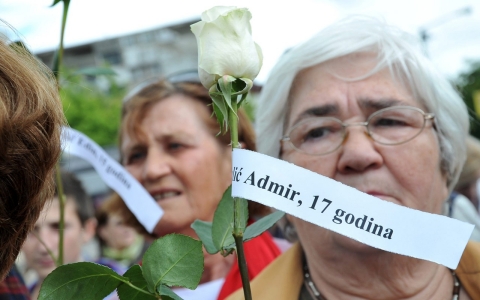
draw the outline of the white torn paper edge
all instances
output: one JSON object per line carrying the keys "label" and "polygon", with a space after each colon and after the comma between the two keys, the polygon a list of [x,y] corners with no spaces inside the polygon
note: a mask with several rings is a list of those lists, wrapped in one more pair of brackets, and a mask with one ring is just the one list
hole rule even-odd
{"label": "white torn paper edge", "polygon": [[88,137],[82,133],[69,127],[63,127],[62,132],[62,146],[63,152],[83,158],[92,165],[106,184],[120,195],[128,207],[147,231],[151,233],[163,215],[163,211],[151,196],[136,179],[129,174],[121,165],[107,154],[101,147]]}
{"label": "white torn paper edge", "polygon": [[359,191],[342,183],[287,162],[249,150],[233,149],[232,196],[245,198],[274,208],[374,247],[387,251],[434,262],[455,270],[475,226],[448,217],[415,210],[380,199]]}

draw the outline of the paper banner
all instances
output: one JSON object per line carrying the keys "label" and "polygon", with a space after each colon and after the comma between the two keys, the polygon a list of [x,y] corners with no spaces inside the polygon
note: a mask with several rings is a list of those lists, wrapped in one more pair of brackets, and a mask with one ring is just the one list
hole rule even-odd
{"label": "paper banner", "polygon": [[63,152],[83,158],[92,165],[106,184],[120,195],[128,207],[148,232],[152,233],[154,228],[163,215],[163,211],[151,196],[136,179],[131,176],[120,164],[109,156],[101,147],[88,137],[82,133],[71,128],[63,127],[62,134],[62,144]]}
{"label": "paper banner", "polygon": [[391,252],[439,263],[452,269],[456,268],[475,225],[472,225],[444,216],[423,212],[392,203],[369,195],[329,178],[287,162],[248,150],[236,149],[233,152],[232,196],[245,198],[274,208],[374,247]]}

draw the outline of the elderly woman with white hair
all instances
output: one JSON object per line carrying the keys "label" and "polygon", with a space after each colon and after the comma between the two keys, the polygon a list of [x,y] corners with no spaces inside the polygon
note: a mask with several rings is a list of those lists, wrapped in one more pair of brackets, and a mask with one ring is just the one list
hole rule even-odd
{"label": "elderly woman with white hair", "polygon": [[[378,198],[414,209],[434,214],[445,214],[443,206],[457,180],[465,158],[465,141],[468,130],[468,117],[465,105],[452,87],[422,54],[413,37],[380,21],[366,17],[352,17],[326,28],[309,40],[287,52],[272,71],[259,100],[257,122],[259,151],[328,177]],[[377,249],[342,235],[289,215],[287,228],[298,236],[298,242],[263,271],[252,283],[253,299],[459,299],[480,299],[480,244],[469,241],[456,271],[438,264]],[[240,299],[243,294],[238,292],[230,299]]]}

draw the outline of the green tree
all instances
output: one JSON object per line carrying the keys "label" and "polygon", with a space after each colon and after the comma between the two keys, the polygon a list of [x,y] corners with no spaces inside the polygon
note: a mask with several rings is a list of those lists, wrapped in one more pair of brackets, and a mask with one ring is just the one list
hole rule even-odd
{"label": "green tree", "polygon": [[[480,139],[480,103],[477,103],[477,110],[475,107],[474,95],[480,93],[480,61],[476,61],[471,63],[469,70],[464,72],[460,74],[456,82],[456,85],[464,100],[469,109],[470,120],[470,124],[471,128],[470,130],[471,134]],[[480,99],[476,101],[480,102]]]}
{"label": "green tree", "polygon": [[112,76],[106,76],[109,83],[109,88],[105,90],[100,89],[94,82],[88,80],[92,75],[85,75],[71,74],[65,77],[68,79],[62,82],[61,96],[67,121],[71,127],[82,132],[91,138],[101,146],[116,144],[121,112],[122,100],[127,88],[116,83]]}

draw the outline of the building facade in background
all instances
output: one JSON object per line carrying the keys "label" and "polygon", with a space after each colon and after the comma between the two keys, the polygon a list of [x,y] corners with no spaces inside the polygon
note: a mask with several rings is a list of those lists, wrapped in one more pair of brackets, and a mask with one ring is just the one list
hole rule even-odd
{"label": "building facade in background", "polygon": [[[200,20],[196,19],[177,24],[127,35],[102,40],[65,48],[63,62],[66,68],[75,70],[87,68],[108,66],[116,72],[115,80],[120,84],[132,87],[147,80],[185,71],[197,70],[197,46],[195,37],[190,29],[190,25]],[[87,161],[77,157],[64,155],[62,159],[62,167],[73,173],[81,180],[84,187],[97,203],[110,193],[110,189],[101,179],[97,173]],[[48,66],[52,65],[55,50],[34,54]],[[87,79],[95,83],[101,88],[109,82],[103,77],[91,77]],[[117,146],[112,146],[105,149],[110,156],[118,161],[119,153]]]}
{"label": "building facade in background", "polygon": [[[87,68],[108,66],[116,72],[115,80],[120,84],[131,88],[145,81],[178,73],[192,71],[196,72],[198,65],[197,45],[195,37],[190,29],[190,25],[200,20],[195,19],[173,25],[108,39],[102,40],[65,48],[63,62],[66,68],[76,70]],[[98,205],[111,191],[88,162],[78,157],[63,155],[62,160],[62,167],[76,175],[82,182],[85,189]],[[34,54],[48,66],[52,66],[54,50]],[[108,80],[102,76],[87,78],[102,88],[108,87]],[[104,148],[110,156],[118,161],[119,157],[119,152],[116,146]],[[253,98],[260,92],[261,86],[254,85],[251,92]]]}
{"label": "building facade in background", "polygon": [[[155,77],[164,76],[178,72],[197,69],[197,46],[195,37],[190,29],[190,25],[200,20],[194,19],[174,25],[102,40],[65,48],[63,62],[68,69],[80,69],[92,67],[101,67],[110,66],[117,74],[116,78],[118,83],[133,86],[141,82]],[[54,50],[34,54],[48,66],[52,65]],[[100,80],[99,84],[102,85],[101,76],[97,79],[91,77],[91,80]]]}

